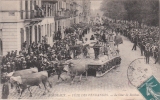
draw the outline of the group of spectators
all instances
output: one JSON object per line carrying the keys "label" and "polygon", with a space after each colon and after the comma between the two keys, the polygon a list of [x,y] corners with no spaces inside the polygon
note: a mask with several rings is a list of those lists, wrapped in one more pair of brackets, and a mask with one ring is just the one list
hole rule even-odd
{"label": "group of spectators", "polygon": [[[157,27],[142,25],[144,26],[138,26],[139,23],[132,22],[119,20],[120,21],[116,21],[111,19],[103,19],[103,23],[102,25],[98,24],[95,25],[99,27],[99,28],[94,28],[94,30],[100,30],[102,34],[101,33],[100,39],[102,41],[106,41],[104,32],[105,33],[106,33],[105,30],[112,30],[112,32],[119,33],[124,36],[128,38],[132,43],[133,41],[133,48],[130,50],[137,50],[137,46],[139,47],[141,52],[141,56],[145,56],[146,60],[146,63],[149,64],[150,58],[151,57],[153,57],[155,60],[155,64],[157,63],[160,58],[160,53],[159,33],[159,28]],[[102,26],[104,27],[100,28],[101,26]],[[94,38],[93,35],[92,38]]]}
{"label": "group of spectators", "polygon": [[[84,29],[79,29],[74,31],[73,33],[65,32],[65,35],[63,39],[61,38],[57,38],[54,42],[52,46],[47,43],[47,36],[42,36],[42,42],[38,41],[37,43],[33,42],[31,44],[27,44],[27,42],[22,43],[22,49],[18,52],[17,50],[9,52],[8,53],[8,54],[2,57],[1,70],[2,73],[1,74],[2,81],[0,82],[3,82],[3,76],[4,76],[9,73],[14,71],[28,69],[33,67],[37,67],[39,72],[40,71],[46,70],[48,69],[55,66],[55,64],[51,62],[61,62],[66,60],[71,59],[81,53],[82,53],[80,49],[77,49],[70,47],[73,46],[79,45],[77,41],[84,41],[82,37],[84,37],[84,35],[88,33],[88,28],[82,28]],[[72,57],[71,53],[72,54],[73,52],[74,56]]]}
{"label": "group of spectators", "polygon": [[155,60],[155,64],[157,63],[160,58],[159,57],[160,53],[159,51],[160,47],[159,42],[159,28],[157,27],[145,26],[147,25],[139,26],[139,27],[133,22],[127,22],[127,23],[123,21],[118,21],[120,22],[115,23],[115,25],[117,29],[121,34],[125,36],[134,44],[132,50],[136,50],[138,45],[138,48],[139,46],[141,52],[141,56],[145,56],[146,60],[146,63],[149,64],[150,58],[151,57],[153,57]]}

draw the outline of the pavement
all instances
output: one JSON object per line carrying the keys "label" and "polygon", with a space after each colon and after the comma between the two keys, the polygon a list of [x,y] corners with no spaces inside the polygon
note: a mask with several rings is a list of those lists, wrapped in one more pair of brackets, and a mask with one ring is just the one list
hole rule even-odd
{"label": "pavement", "polygon": [[[33,86],[35,87],[31,87],[32,95],[32,97],[29,97],[29,93],[27,89],[22,95],[22,99],[48,99],[61,100],[70,99],[79,100],[86,99],[84,100],[90,99],[95,100],[99,99],[112,100],[145,100],[144,98],[137,89],[129,83],[127,76],[127,70],[130,63],[134,60],[138,58],[142,58],[145,56],[141,56],[139,48],[135,51],[131,50],[133,45],[128,39],[122,36],[123,40],[123,44],[119,45],[120,55],[122,59],[120,67],[114,69],[102,77],[98,78],[90,76],[86,79],[85,77],[82,77],[82,81],[78,83],[78,77],[75,78],[75,80],[74,84],[70,85],[71,81],[71,79],[65,74],[67,73],[63,73],[62,77],[66,78],[68,80],[57,82],[58,80],[56,75],[48,79],[52,82],[52,88],[49,88],[50,92],[49,91],[46,95],[42,95],[44,91],[44,88],[41,84],[41,89],[38,88],[40,87]],[[160,73],[160,67],[158,64],[154,64],[154,59],[151,58],[149,66],[151,67],[153,75],[156,77],[159,82],[160,82],[160,76],[159,71]],[[19,95],[15,90],[16,89],[10,89],[10,92],[9,99],[16,99],[20,96]],[[84,37],[90,38],[92,32],[91,32]],[[89,52],[93,54],[93,49]],[[0,95],[1,97],[1,92]]]}

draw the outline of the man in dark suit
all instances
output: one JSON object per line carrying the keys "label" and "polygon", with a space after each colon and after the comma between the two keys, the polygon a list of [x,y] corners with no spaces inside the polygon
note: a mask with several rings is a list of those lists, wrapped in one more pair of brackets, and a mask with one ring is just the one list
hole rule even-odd
{"label": "man in dark suit", "polygon": [[146,64],[149,64],[149,59],[150,61],[149,57],[150,59],[150,48],[149,43],[147,43],[145,49],[145,54],[146,60]]}
{"label": "man in dark suit", "polygon": [[136,35],[133,41],[134,43],[132,50],[136,50],[137,44],[137,35]]}
{"label": "man in dark suit", "polygon": [[102,38],[103,42],[106,42],[106,38],[105,33],[103,33]]}
{"label": "man in dark suit", "polygon": [[100,47],[99,42],[97,42],[93,47],[94,51],[95,59],[99,59]]}
{"label": "man in dark suit", "polygon": [[3,84],[2,93],[2,99],[8,99],[9,92],[9,88],[8,81],[7,77],[5,77],[5,83]]}
{"label": "man in dark suit", "polygon": [[141,56],[145,55],[144,54],[145,46],[144,47],[144,43],[143,39],[140,43]]}
{"label": "man in dark suit", "polygon": [[61,36],[62,34],[60,30],[58,30],[57,36],[58,40],[61,40]]}
{"label": "man in dark suit", "polygon": [[160,57],[160,49],[157,53],[157,58],[156,56],[155,64],[159,61]]}

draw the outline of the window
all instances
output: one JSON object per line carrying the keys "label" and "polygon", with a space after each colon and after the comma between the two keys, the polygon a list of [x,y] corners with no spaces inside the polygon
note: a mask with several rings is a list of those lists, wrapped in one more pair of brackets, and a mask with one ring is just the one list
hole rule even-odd
{"label": "window", "polygon": [[49,28],[49,24],[47,24],[47,35],[49,38],[50,33],[49,35],[50,29]]}
{"label": "window", "polygon": [[25,16],[27,20],[28,18],[28,1],[26,0],[25,3],[25,9],[26,13]]}
{"label": "window", "polygon": [[36,38],[38,37],[37,34],[37,26],[33,27],[35,28],[35,42],[36,44],[38,39]]}
{"label": "window", "polygon": [[34,11],[32,9],[33,4],[32,0],[30,2],[30,17],[33,18],[34,16]]}
{"label": "window", "polygon": [[49,16],[50,12],[50,5],[48,5],[47,8],[48,12],[47,10],[47,16]]}
{"label": "window", "polygon": [[2,36],[2,29],[0,29],[0,55],[2,55],[3,51],[3,47],[2,38],[1,40]]}
{"label": "window", "polygon": [[20,9],[21,11],[20,10],[21,19],[23,19],[23,15],[22,4],[22,0],[20,1],[21,5],[20,3]]}
{"label": "window", "polygon": [[24,29],[22,28],[20,28],[20,32],[21,40],[21,47],[22,49],[22,45],[24,42]]}
{"label": "window", "polygon": [[41,41],[41,26],[40,25],[38,26],[39,32],[39,41]]}
{"label": "window", "polygon": [[52,24],[50,24],[50,36],[51,38],[52,30]]}
{"label": "window", "polygon": [[34,1],[34,7],[36,7],[36,1]]}
{"label": "window", "polygon": [[59,2],[59,10],[61,7],[61,2]]}
{"label": "window", "polygon": [[44,27],[46,26],[41,25],[41,37],[44,36],[45,31],[44,33]]}
{"label": "window", "polygon": [[45,23],[45,35],[47,35],[47,25]]}
{"label": "window", "polygon": [[0,39],[0,55],[4,54],[3,53],[3,45],[1,37]]}
{"label": "window", "polygon": [[30,26],[30,45],[32,42],[32,26]]}

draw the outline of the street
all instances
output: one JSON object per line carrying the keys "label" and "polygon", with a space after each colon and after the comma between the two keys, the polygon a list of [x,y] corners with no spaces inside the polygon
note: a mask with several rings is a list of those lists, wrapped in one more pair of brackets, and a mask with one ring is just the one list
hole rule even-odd
{"label": "street", "polygon": [[75,100],[153,100],[160,100],[160,40],[159,17],[159,0],[0,0],[0,60],[1,74],[0,97],[2,99],[32,99]]}
{"label": "street", "polygon": [[[98,98],[107,98],[111,99],[120,98],[117,100],[126,99],[133,99],[144,100],[143,96],[138,92],[137,88],[133,87],[129,82],[127,76],[127,69],[130,63],[137,58],[144,58],[144,56],[142,56],[141,57],[139,47],[136,52],[131,50],[133,45],[126,37],[123,37],[123,44],[119,45],[120,55],[122,59],[120,67],[117,68],[104,75],[103,77],[98,78],[90,76],[89,76],[87,80],[85,77],[83,77],[81,82],[78,82],[79,77],[76,77],[74,84],[70,85],[71,80],[67,76],[67,80],[63,81],[57,82],[58,80],[56,75],[50,78],[50,80],[52,83],[52,88],[48,89],[51,91],[46,94],[47,95],[42,95],[44,91],[44,88],[41,84],[41,89],[38,87],[31,87],[32,95],[32,97],[29,97],[29,91],[26,89],[22,96],[22,99],[52,99],[57,100],[62,99],[66,99],[71,98],[69,99],[74,99],[78,97],[78,99],[85,99],[94,97],[93,98],[93,99]],[[159,71],[160,73],[160,68],[158,64],[154,64],[154,59],[151,58],[150,63],[149,65],[152,67],[152,71],[154,76],[160,81],[160,76]],[[10,89],[10,92],[9,99],[16,99],[20,96],[19,95],[15,90],[15,87],[14,89]],[[91,33],[86,36],[86,37],[90,38]],[[93,50],[91,50],[92,53],[93,55]],[[129,95],[127,96],[123,97],[125,96],[123,95]],[[62,75],[65,76],[65,73]]]}

